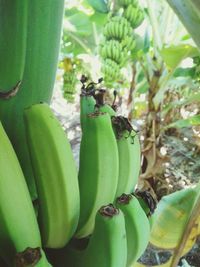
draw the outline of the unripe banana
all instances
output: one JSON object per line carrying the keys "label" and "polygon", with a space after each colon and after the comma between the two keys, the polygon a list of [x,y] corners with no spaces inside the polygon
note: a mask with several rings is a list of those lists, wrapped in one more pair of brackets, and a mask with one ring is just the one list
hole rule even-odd
{"label": "unripe banana", "polygon": [[142,10],[139,6],[135,7],[135,6],[130,5],[124,10],[123,15],[130,23],[132,28],[134,29],[138,27],[142,22],[144,18],[144,15]]}
{"label": "unripe banana", "polygon": [[0,254],[7,264],[13,266],[14,258],[16,253],[24,251],[28,247],[34,248],[37,247],[41,247],[41,241],[39,229],[37,221],[25,179],[13,148],[5,132],[1,123],[0,124],[0,197]]}
{"label": "unripe banana", "polygon": [[86,122],[85,129],[82,136],[80,151],[79,183],[80,195],[80,204],[81,204],[79,224],[76,234],[77,239],[90,235],[94,228],[95,216],[98,209],[106,203],[109,203],[113,201],[115,196],[118,180],[118,153],[116,140],[113,131],[110,117],[108,114],[96,112],[88,115]]}
{"label": "unripe banana", "polygon": [[118,64],[114,61],[108,58],[109,59],[105,59],[102,65],[102,66],[101,70],[104,76],[104,80],[107,81],[113,81],[117,79],[118,78],[120,78],[120,69],[119,64]]}
{"label": "unripe banana", "polygon": [[122,7],[126,7],[130,5],[137,6],[138,4],[138,0],[118,0],[119,3]]}
{"label": "unripe banana", "polygon": [[124,217],[123,213],[111,204],[100,208],[96,215],[94,232],[87,242],[81,241],[86,244],[84,244],[85,248],[78,248],[77,244],[73,246],[65,248],[60,251],[54,251],[53,253],[52,262],[54,267],[67,267],[65,266],[75,267],[125,267],[127,258],[127,248],[126,233]]}
{"label": "unripe banana", "polygon": [[95,110],[95,105],[96,103],[94,97],[90,95],[87,95],[81,94],[80,99],[80,120],[82,132],[84,132],[84,130],[86,126],[87,115],[94,112]]}
{"label": "unripe banana", "polygon": [[38,192],[39,206],[39,212],[38,216],[42,237],[44,247],[58,248],[62,247],[67,243],[74,233],[77,226],[79,214],[79,194],[77,173],[70,145],[66,135],[60,124],[47,104],[36,104],[25,110],[24,115],[26,131],[26,135],[34,173],[34,175]]}
{"label": "unripe banana", "polygon": [[150,236],[150,227],[149,222],[147,217],[136,198],[130,194],[128,195],[124,194],[117,198],[117,199],[116,203],[118,208],[121,209],[124,214],[125,220],[126,231],[127,239],[127,262],[126,267],[132,266],[132,264],[136,262],[138,258],[142,255],[146,248],[148,244]]}
{"label": "unripe banana", "polygon": [[27,28],[28,6],[28,1],[16,0],[0,0],[0,57],[1,61],[0,68],[0,91],[5,92],[14,88],[21,82],[24,70],[25,63],[27,34]]}
{"label": "unripe banana", "polygon": [[140,142],[137,133],[133,129],[131,125],[128,120],[124,117],[120,116],[117,116],[112,118],[113,127],[115,131],[117,142],[119,158],[119,173],[118,184],[116,193],[116,197],[120,196],[123,193],[131,193],[134,189],[138,181],[140,170],[140,161],[141,155]]}

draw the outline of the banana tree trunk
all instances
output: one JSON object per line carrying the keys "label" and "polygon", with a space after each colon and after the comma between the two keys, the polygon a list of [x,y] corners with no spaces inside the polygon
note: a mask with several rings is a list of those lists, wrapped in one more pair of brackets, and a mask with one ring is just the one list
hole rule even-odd
{"label": "banana tree trunk", "polygon": [[[0,118],[12,143],[17,154],[24,172],[28,184],[32,199],[36,199],[36,192],[32,169],[25,137],[23,117],[23,109],[31,105],[41,102],[50,102],[54,85],[58,58],[64,6],[64,0],[36,0],[32,1],[14,0],[0,0],[0,14],[8,14],[12,8],[14,9],[16,3],[20,1],[24,3],[28,2],[27,24],[25,19],[26,26],[20,24],[21,10],[20,8],[13,10],[14,17],[8,16],[7,21],[13,20],[8,26],[4,20],[0,18],[0,26],[3,21],[5,27],[5,31],[3,26],[5,38],[9,35],[7,39],[10,49],[15,49],[15,44],[11,37],[10,31],[16,36],[16,29],[20,35],[15,39],[24,44],[23,48],[25,52],[19,50],[21,54],[21,60],[25,62],[24,66],[18,59],[19,68],[23,68],[23,73],[18,74],[13,82],[12,88],[10,82],[8,87],[4,86],[5,82],[0,85]],[[0,55],[6,52],[5,45],[3,51],[2,39],[0,39]],[[4,55],[4,61],[8,60],[11,61],[9,51]],[[10,64],[10,75],[13,75],[12,69],[17,67]],[[22,33],[19,26],[23,26],[27,30]],[[0,77],[6,74],[1,70]],[[7,94],[8,88],[11,94]],[[10,28],[6,31],[6,26]],[[25,54],[25,61],[23,57]]]}
{"label": "banana tree trunk", "polygon": [[200,1],[198,0],[166,0],[178,16],[181,21],[190,34],[197,46],[200,48],[200,33],[199,29],[200,25]]}

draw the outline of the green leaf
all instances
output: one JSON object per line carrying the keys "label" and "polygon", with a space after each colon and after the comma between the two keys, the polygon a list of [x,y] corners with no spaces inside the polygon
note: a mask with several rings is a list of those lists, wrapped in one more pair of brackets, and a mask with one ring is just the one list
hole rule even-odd
{"label": "green leaf", "polygon": [[197,45],[200,49],[200,33],[199,29],[200,21],[200,4],[199,0],[167,0],[170,5],[176,13],[183,24],[186,28]]}
{"label": "green leaf", "polygon": [[[76,10],[76,12],[70,16],[67,17],[68,23],[71,23],[69,24],[73,25],[73,32],[77,32],[75,33],[82,36],[90,36],[92,32],[92,26],[88,15],[78,10]],[[70,29],[71,28],[67,29],[70,30]]]}
{"label": "green leaf", "polygon": [[196,115],[195,115],[187,119],[184,119],[178,120],[168,125],[167,128],[182,128],[194,126],[200,125],[200,114]]}
{"label": "green leaf", "polygon": [[172,69],[172,70],[176,68],[181,62],[183,60],[188,57],[194,57],[199,55],[199,51],[196,47],[189,45],[185,45],[181,44],[181,45],[166,47],[165,47],[161,50],[161,54],[168,68]]}
{"label": "green leaf", "polygon": [[96,11],[100,12],[101,13],[108,13],[109,11],[108,5],[108,1],[104,0],[87,0],[88,4]]}
{"label": "green leaf", "polygon": [[176,77],[187,77],[189,76],[193,78],[195,75],[195,67],[191,67],[193,68],[177,68],[174,73],[173,76]]}
{"label": "green leaf", "polygon": [[143,49],[144,53],[147,53],[149,50],[151,45],[150,40],[149,32],[146,30],[145,33],[144,41],[144,45]]}

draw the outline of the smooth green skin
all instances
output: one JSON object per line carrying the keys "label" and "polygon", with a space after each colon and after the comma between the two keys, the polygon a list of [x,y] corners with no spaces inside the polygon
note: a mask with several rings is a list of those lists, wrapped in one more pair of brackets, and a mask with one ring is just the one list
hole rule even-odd
{"label": "smooth green skin", "polygon": [[85,130],[82,136],[80,151],[79,183],[80,195],[80,218],[78,228],[76,234],[76,238],[81,238],[91,234],[94,228],[95,216],[98,209],[107,203],[112,203],[114,199],[118,181],[118,155],[116,139],[112,127],[110,116],[105,113],[100,113],[99,115],[92,117],[88,117]]}
{"label": "smooth green skin", "polygon": [[104,217],[98,213],[96,217],[94,234],[92,236],[88,246],[80,258],[75,258],[76,263],[74,267],[95,267],[93,266],[100,267],[126,267],[127,251],[127,246],[125,224],[124,217],[121,212],[118,214],[111,218],[107,217]]}
{"label": "smooth green skin", "polygon": [[138,181],[140,170],[141,162],[140,164],[141,154],[140,143],[138,135],[135,132],[134,142],[130,136],[128,138],[126,137],[128,133],[125,132],[122,137],[123,138],[117,139],[117,140],[119,159],[119,176],[117,189],[116,196],[117,197],[124,193],[130,193],[135,190],[134,189]]}
{"label": "smooth green skin", "polygon": [[41,247],[41,241],[39,229],[33,206],[24,176],[17,158],[12,146],[5,132],[1,123],[0,124],[0,197],[0,254],[7,264],[11,265],[14,259],[15,253],[24,251],[28,247]]}
{"label": "smooth green skin", "polygon": [[26,49],[27,25],[28,5],[28,1],[16,0],[0,0],[0,57],[1,61],[0,68],[0,90],[1,92],[10,90],[21,80],[23,75],[25,63]]}
{"label": "smooth green skin", "polygon": [[151,218],[152,218],[152,227],[150,241],[154,246],[165,249],[172,249],[176,247],[184,230],[191,213],[196,200],[199,194],[199,187],[195,188],[189,188],[178,191],[171,194],[163,197],[159,202],[155,211]]}
{"label": "smooth green skin", "polygon": [[[0,118],[12,143],[20,161],[33,200],[37,197],[30,160],[27,144],[25,138],[25,132],[23,118],[23,109],[33,104],[50,101],[54,84],[57,67],[61,31],[64,6],[64,0],[37,0],[37,1],[21,1],[23,5],[28,2],[28,25],[27,34],[26,55],[25,66],[22,83],[16,96],[8,100],[0,100]],[[13,20],[11,16],[7,16],[5,21]],[[12,45],[14,41],[11,37]],[[10,76],[8,80],[12,80]],[[14,2],[9,0],[9,3]],[[8,0],[3,0],[7,2]]]}
{"label": "smooth green skin", "polygon": [[[139,138],[137,134],[133,131],[133,134],[135,134],[134,141],[134,143],[130,136],[127,138],[128,133],[126,131],[123,135],[121,139],[117,139],[118,152],[119,158],[119,173],[117,189],[116,193],[116,197],[117,197],[124,193],[131,193],[134,189],[138,181],[140,170],[141,164],[140,159],[141,161],[141,150]],[[106,104],[99,108],[99,111],[108,113],[111,117],[116,116],[116,112],[112,109],[112,107]]]}
{"label": "smooth green skin", "polygon": [[42,257],[39,261],[35,266],[36,267],[52,267],[52,266],[48,261],[43,250],[41,250],[42,256]]}
{"label": "smooth green skin", "polygon": [[132,197],[132,198],[128,204],[124,204],[116,203],[117,207],[123,212],[125,218],[125,222],[127,238],[127,262],[126,266],[129,267],[136,262],[139,258],[144,252],[148,244],[150,236],[150,227],[148,219],[145,213],[141,207],[138,200],[133,196]]}
{"label": "smooth green skin", "polygon": [[67,243],[74,233],[78,223],[80,203],[77,172],[70,144],[64,131],[60,123],[47,104],[36,104],[24,111],[24,115],[27,140],[38,193],[39,206],[38,215],[39,223],[43,242],[43,246],[51,248],[58,248],[62,247]]}
{"label": "smooth green skin", "polygon": [[125,267],[127,258],[127,245],[125,225],[124,217],[121,211],[121,212],[113,217],[105,217],[97,213],[95,221],[95,226],[93,235],[92,235],[86,248],[81,251],[69,246],[63,249],[52,252],[53,256],[51,256],[52,263],[54,267],[67,267],[65,266],[75,267]]}
{"label": "smooth green skin", "polygon": [[85,126],[87,118],[87,115],[94,112],[95,110],[95,106],[96,102],[94,98],[92,97],[94,96],[85,96],[81,95],[80,98],[80,120],[82,132],[84,132],[86,126]]}
{"label": "smooth green skin", "polygon": [[108,113],[112,118],[112,116],[116,116],[116,113],[110,105],[104,104],[106,105],[101,106],[98,110],[101,112],[105,112]]}

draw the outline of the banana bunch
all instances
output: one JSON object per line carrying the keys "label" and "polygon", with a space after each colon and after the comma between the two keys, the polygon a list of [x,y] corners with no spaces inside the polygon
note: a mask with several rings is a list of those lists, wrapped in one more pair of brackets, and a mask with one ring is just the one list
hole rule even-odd
{"label": "banana bunch", "polygon": [[108,21],[104,28],[103,33],[107,40],[114,39],[121,41],[122,40],[127,36],[130,36],[132,33],[132,29],[129,22],[124,18],[119,16],[114,16]]}
{"label": "banana bunch", "polygon": [[120,72],[121,68],[127,64],[129,57],[131,51],[133,51],[136,45],[135,38],[133,33],[133,29],[137,28],[142,22],[144,18],[143,10],[140,8],[137,0],[119,0],[119,8],[124,8],[120,15],[115,15],[110,17],[104,27],[103,32],[103,38],[100,47],[99,52],[102,59],[102,66],[101,71],[104,77],[105,82],[109,86],[111,82],[117,81],[121,77]]}
{"label": "banana bunch", "polygon": [[48,104],[44,103],[35,104],[23,110],[26,139],[34,175],[38,197],[34,208],[20,165],[10,142],[2,125],[0,124],[0,183],[0,256],[9,267],[26,267],[30,266],[43,267],[57,266],[86,267],[98,266],[105,267],[128,267],[140,257],[148,244],[150,227],[148,218],[136,198],[130,194],[134,189],[139,174],[140,164],[140,146],[137,134],[133,131],[132,127],[126,118],[116,115],[114,101],[112,106],[105,103],[105,90],[100,88],[101,79],[96,83],[91,82],[86,86],[87,79],[82,79],[82,91],[80,101],[80,115],[82,134],[80,153],[80,164],[77,172],[69,141],[61,125],[52,112]]}
{"label": "banana bunch", "polygon": [[138,4],[138,0],[118,0],[119,5],[123,7],[128,7],[130,5],[137,6]]}
{"label": "banana bunch", "polygon": [[129,5],[127,5],[129,6],[125,8],[123,14],[124,18],[126,18],[129,22],[130,23],[132,28],[134,29],[138,27],[142,22],[144,18],[144,14],[142,9],[138,6],[135,6],[131,4]]}
{"label": "banana bunch", "polygon": [[120,72],[120,68],[118,64],[114,61],[108,58],[107,58],[102,61],[102,66],[101,70],[104,76],[105,81],[110,82],[112,82],[119,78],[121,76]]}
{"label": "banana bunch", "polygon": [[76,77],[75,69],[74,71],[73,69],[67,72],[64,72],[63,77],[63,95],[66,100],[71,103],[73,104],[76,91],[76,86],[78,79]]}
{"label": "banana bunch", "polygon": [[119,65],[127,55],[127,51],[123,49],[122,44],[115,40],[108,40],[110,41],[106,41],[100,48],[100,53],[101,57],[105,60],[105,59],[109,59],[115,62]]}

